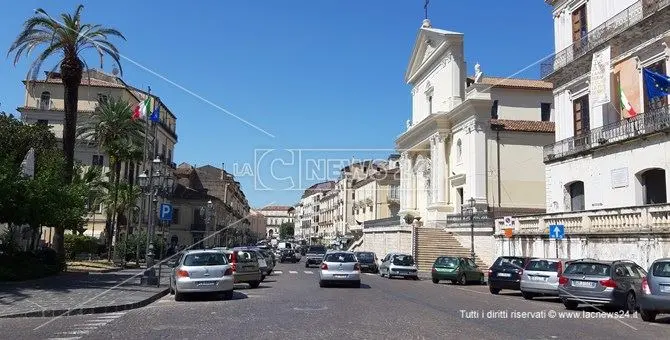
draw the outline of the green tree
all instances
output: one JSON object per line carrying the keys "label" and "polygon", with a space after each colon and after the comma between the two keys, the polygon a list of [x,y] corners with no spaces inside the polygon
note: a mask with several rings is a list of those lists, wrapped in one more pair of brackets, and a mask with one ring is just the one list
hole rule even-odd
{"label": "green tree", "polygon": [[289,222],[285,222],[280,225],[280,237],[281,239],[285,239],[292,238],[294,235],[294,224]]}

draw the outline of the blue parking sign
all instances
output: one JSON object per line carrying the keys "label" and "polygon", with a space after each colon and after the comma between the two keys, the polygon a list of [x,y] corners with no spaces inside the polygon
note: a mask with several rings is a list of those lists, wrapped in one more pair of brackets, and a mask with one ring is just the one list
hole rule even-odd
{"label": "blue parking sign", "polygon": [[159,215],[161,221],[171,221],[172,219],[173,212],[173,208],[171,204],[168,203],[164,203],[160,205],[160,211]]}
{"label": "blue parking sign", "polygon": [[552,239],[556,239],[560,240],[564,238],[565,236],[565,230],[564,225],[550,225],[549,228],[549,238]]}

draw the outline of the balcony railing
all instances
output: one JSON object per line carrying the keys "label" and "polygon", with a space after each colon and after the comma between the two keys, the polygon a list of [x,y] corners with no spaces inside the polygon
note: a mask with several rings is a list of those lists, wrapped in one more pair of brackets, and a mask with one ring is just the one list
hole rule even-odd
{"label": "balcony railing", "polygon": [[550,162],[567,157],[584,153],[596,148],[617,143],[670,129],[670,107],[666,105],[660,108],[652,110],[644,114],[639,114],[633,117],[624,119],[617,122],[594,129],[585,134],[568,138],[548,145],[544,147],[544,162]]}
{"label": "balcony railing", "polygon": [[393,186],[388,190],[387,201],[390,203],[399,202],[400,198],[399,193],[399,189],[397,186]]}
{"label": "balcony railing", "polygon": [[599,26],[588,32],[586,36],[575,42],[566,48],[556,53],[541,63],[541,78],[545,78],[559,69],[567,65],[571,62],[583,56],[629,28],[646,19],[670,4],[670,0],[640,0],[608,20]]}

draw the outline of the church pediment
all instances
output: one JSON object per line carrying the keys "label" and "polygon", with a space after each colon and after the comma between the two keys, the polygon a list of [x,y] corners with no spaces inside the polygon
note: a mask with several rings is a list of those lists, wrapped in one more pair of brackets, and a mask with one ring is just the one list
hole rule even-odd
{"label": "church pediment", "polygon": [[412,77],[430,64],[438,62],[430,59],[435,55],[442,53],[451,41],[462,41],[463,33],[454,32],[433,28],[429,26],[429,22],[424,22],[418,33],[405,77],[405,81],[409,82]]}

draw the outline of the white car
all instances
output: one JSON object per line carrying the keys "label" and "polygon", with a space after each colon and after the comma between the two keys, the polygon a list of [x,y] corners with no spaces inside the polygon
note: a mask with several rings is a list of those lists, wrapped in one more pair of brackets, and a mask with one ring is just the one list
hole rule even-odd
{"label": "white car", "polygon": [[326,253],[320,266],[319,281],[320,288],[333,284],[343,283],[352,285],[355,287],[360,287],[361,283],[360,274],[360,265],[353,252],[343,251],[330,251]]}
{"label": "white car", "polygon": [[169,286],[170,292],[175,295],[175,301],[181,301],[186,293],[222,293],[225,300],[231,300],[233,296],[234,283],[233,270],[226,257],[222,252],[215,250],[190,250],[179,256],[170,274]]}

